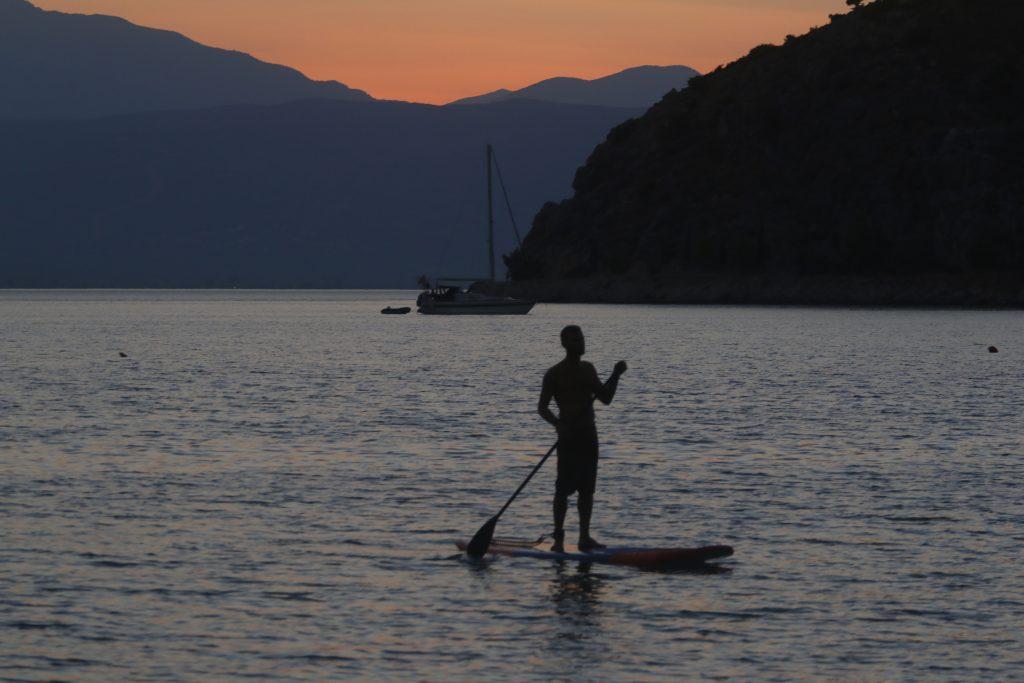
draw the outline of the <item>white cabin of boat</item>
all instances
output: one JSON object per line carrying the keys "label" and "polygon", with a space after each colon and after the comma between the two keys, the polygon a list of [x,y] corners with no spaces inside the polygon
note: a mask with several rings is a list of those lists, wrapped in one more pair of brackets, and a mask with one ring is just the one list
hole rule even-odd
{"label": "white cabin of boat", "polygon": [[423,314],[446,315],[526,315],[533,307],[535,302],[507,297],[497,297],[470,291],[460,284],[471,280],[449,280],[438,280],[432,288],[421,293],[417,299],[418,311]]}

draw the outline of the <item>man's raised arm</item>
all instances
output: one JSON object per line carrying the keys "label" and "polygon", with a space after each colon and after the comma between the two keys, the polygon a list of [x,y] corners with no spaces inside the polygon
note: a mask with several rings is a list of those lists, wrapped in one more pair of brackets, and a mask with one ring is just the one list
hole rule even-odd
{"label": "man's raised arm", "polygon": [[619,379],[627,369],[626,361],[618,361],[615,366],[613,372],[608,381],[603,384],[600,382],[595,369],[593,378],[595,386],[594,393],[596,398],[606,405],[611,403],[615,395]]}

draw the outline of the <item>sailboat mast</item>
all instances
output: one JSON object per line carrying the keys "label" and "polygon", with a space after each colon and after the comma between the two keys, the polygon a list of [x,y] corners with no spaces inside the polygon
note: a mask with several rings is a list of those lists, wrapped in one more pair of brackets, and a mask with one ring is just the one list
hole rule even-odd
{"label": "sailboat mast", "polygon": [[493,208],[492,185],[492,147],[489,143],[486,150],[487,154],[487,192],[488,214],[488,246],[489,256],[490,278],[491,282],[495,280],[494,239],[494,225]]}

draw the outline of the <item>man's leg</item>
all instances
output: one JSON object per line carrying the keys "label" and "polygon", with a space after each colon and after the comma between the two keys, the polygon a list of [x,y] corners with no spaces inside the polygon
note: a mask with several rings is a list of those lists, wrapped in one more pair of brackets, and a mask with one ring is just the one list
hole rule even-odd
{"label": "man's leg", "polygon": [[562,552],[564,540],[564,523],[567,511],[568,505],[567,495],[563,495],[560,491],[555,494],[553,505],[554,531],[554,543],[552,549],[555,552]]}
{"label": "man's leg", "polygon": [[555,486],[555,495],[553,503],[553,513],[554,527],[552,551],[557,552],[562,552],[564,548],[564,524],[568,507],[568,497],[571,493],[573,488],[572,483],[573,472],[567,446],[560,441],[558,448],[557,475]]}
{"label": "man's leg", "polygon": [[578,497],[577,506],[579,514],[580,522],[579,532],[581,543],[585,540],[590,538],[590,524],[593,507],[593,492],[581,492]]}
{"label": "man's leg", "polygon": [[594,493],[592,492],[581,492],[578,497],[577,505],[580,518],[580,534],[579,547],[581,551],[586,552],[592,550],[599,550],[607,547],[592,538],[590,534],[590,525],[593,506]]}
{"label": "man's leg", "polygon": [[596,439],[593,445],[593,458],[587,462],[586,468],[581,477],[582,483],[579,493],[577,504],[580,520],[579,547],[581,551],[598,550],[606,547],[591,538],[590,528],[597,474],[597,447]]}

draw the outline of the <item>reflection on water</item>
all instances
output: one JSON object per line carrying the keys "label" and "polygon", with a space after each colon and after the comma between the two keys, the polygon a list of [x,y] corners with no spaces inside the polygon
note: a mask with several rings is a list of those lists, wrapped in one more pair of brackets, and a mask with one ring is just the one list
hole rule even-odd
{"label": "reflection on water", "polygon": [[[599,604],[600,592],[603,580],[600,575],[593,573],[593,563],[587,562],[581,562],[555,561],[555,578],[552,583],[552,599],[557,607],[564,607],[563,603],[569,603],[568,608],[574,612],[585,610],[588,614]],[[574,566],[575,570],[569,569]]]}
{"label": "reflection on water", "polygon": [[[1024,581],[1019,565],[1024,508],[1021,486],[1024,315],[1015,312],[899,311],[721,307],[540,306],[520,319],[441,320],[431,316],[380,316],[381,307],[411,302],[414,293],[273,292],[0,292],[0,676],[16,680],[684,680],[713,677],[740,680],[1011,680],[1024,668],[1019,629]],[[517,558],[456,562],[453,540],[467,538],[498,509],[553,440],[535,411],[541,375],[558,357],[558,331],[569,321],[586,330],[590,357],[604,377],[620,357],[631,363],[612,408],[598,408],[603,452],[594,521],[596,536],[612,544],[683,546],[728,543],[738,551],[718,572],[654,572]],[[546,466],[502,518],[498,534],[531,538],[550,531],[554,468]]]}
{"label": "reflection on water", "polygon": [[[555,613],[559,617],[558,630],[558,640],[581,641],[595,639],[602,632],[601,613],[601,591],[604,578],[592,571],[593,565],[589,563],[573,563],[558,560],[553,570],[555,575],[551,583],[551,597]],[[557,643],[554,648],[559,649]]]}

